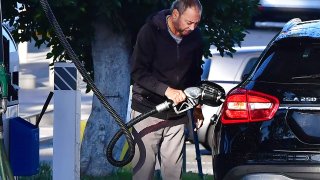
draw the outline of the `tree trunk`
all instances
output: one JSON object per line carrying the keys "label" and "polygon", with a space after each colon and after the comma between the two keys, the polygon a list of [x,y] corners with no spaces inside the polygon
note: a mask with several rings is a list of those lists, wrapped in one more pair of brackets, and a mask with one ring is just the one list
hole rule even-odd
{"label": "tree trunk", "polygon": [[[109,26],[104,23],[94,23],[95,33],[95,38],[92,43],[92,50],[94,69],[94,80],[96,85],[106,98],[109,103],[120,116],[123,121],[125,120],[127,112],[127,108],[129,93],[130,78],[129,69],[129,49],[127,37],[123,34],[113,32],[110,26]],[[113,172],[116,168],[111,165],[106,159],[105,150],[108,143],[118,130],[119,128],[113,117],[110,114],[102,105],[94,95],[92,106],[92,110],[85,129],[84,136],[81,147],[81,173],[86,175],[97,176],[104,176]],[[119,159],[123,146],[123,142],[118,142],[114,150],[115,159]]]}

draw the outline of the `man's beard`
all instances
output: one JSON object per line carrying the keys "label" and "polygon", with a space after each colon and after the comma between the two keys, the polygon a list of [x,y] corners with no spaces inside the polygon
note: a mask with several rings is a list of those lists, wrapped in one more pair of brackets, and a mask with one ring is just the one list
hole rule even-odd
{"label": "man's beard", "polygon": [[181,36],[186,36],[190,34],[191,32],[191,30],[185,29],[184,30],[180,30],[178,31]]}

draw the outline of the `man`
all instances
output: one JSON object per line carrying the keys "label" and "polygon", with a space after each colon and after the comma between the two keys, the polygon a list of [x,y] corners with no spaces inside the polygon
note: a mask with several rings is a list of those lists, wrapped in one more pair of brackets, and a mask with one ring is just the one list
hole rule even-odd
{"label": "man", "polygon": [[[163,10],[150,17],[147,22],[140,30],[131,60],[131,76],[134,82],[133,88],[132,109],[132,118],[149,111],[157,105],[168,99],[172,100],[176,106],[184,101],[186,97],[182,90],[188,87],[196,86],[199,84],[202,71],[201,67],[202,51],[202,40],[200,32],[197,26],[201,18],[202,7],[199,0],[177,0],[173,2],[170,10]],[[182,151],[185,138],[184,133],[184,129],[188,119],[186,113],[181,114],[177,114],[172,110],[156,114],[134,125],[133,134],[136,144],[135,148],[136,152],[132,161],[133,167],[133,179],[139,180],[144,179],[153,179],[156,161],[156,158],[159,157],[162,179],[172,180],[181,178],[182,164]],[[202,125],[203,119],[201,108],[197,107],[194,111],[194,115],[197,122],[198,128]]]}

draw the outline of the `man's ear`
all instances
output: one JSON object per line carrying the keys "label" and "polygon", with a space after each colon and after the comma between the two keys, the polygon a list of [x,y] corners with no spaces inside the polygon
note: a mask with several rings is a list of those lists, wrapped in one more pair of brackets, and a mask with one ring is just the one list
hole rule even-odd
{"label": "man's ear", "polygon": [[176,9],[175,8],[172,12],[172,17],[174,20],[178,19],[179,15],[180,15],[178,10]]}

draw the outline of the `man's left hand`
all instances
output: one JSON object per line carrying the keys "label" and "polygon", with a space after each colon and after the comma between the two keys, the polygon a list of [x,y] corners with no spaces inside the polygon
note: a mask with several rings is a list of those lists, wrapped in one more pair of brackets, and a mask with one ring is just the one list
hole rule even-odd
{"label": "man's left hand", "polygon": [[193,111],[194,121],[196,122],[194,122],[196,126],[197,127],[193,130],[196,131],[203,125],[204,118],[203,116],[201,107],[195,107]]}

